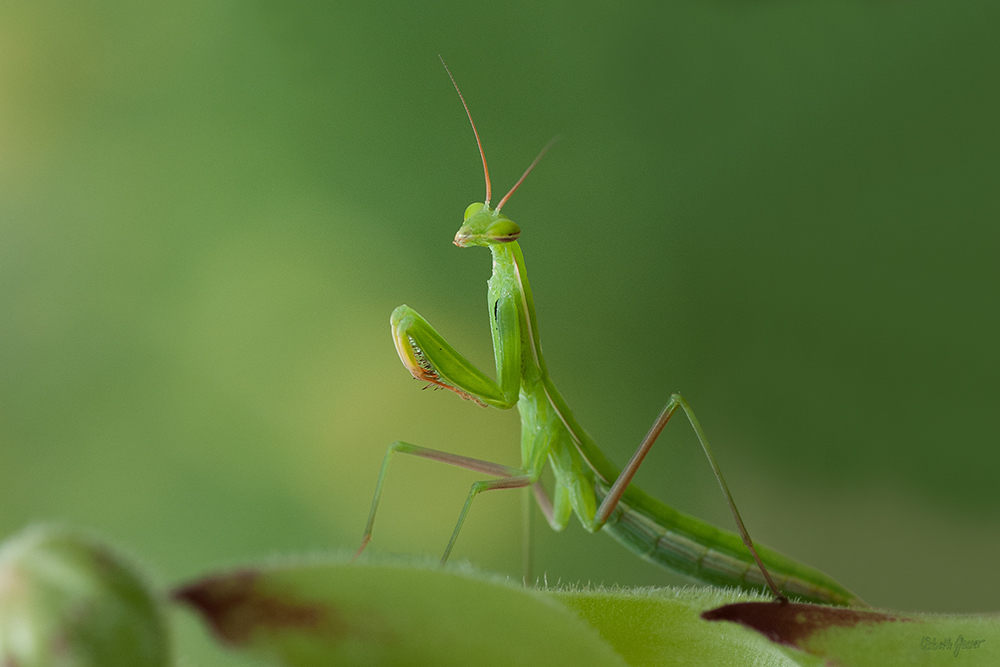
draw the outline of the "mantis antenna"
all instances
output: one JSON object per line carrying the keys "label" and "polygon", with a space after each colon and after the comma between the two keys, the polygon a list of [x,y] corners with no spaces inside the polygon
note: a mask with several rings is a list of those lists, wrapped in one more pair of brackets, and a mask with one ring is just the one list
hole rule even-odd
{"label": "mantis antenna", "polygon": [[459,95],[473,129],[482,159],[483,163],[486,186],[486,195],[484,205],[488,209],[491,196],[491,185],[489,176],[487,163],[480,138],[467,104],[454,77],[442,57],[439,53],[439,57],[455,88]]}
{"label": "mantis antenna", "polygon": [[560,138],[558,135],[550,140],[546,146],[542,150],[507,194],[501,200],[495,209],[498,214],[502,207],[515,191],[522,183],[531,171],[548,151]]}
{"label": "mantis antenna", "polygon": [[[480,138],[468,106],[454,77],[440,53],[439,57],[455,88],[465,109],[476,138],[477,144],[482,158],[486,185],[486,196],[484,205],[488,210],[491,197],[491,184],[489,176],[487,162]],[[555,143],[561,138],[557,135],[545,146],[510,190],[501,200],[494,211],[498,213],[502,207],[523,182],[536,165]]]}

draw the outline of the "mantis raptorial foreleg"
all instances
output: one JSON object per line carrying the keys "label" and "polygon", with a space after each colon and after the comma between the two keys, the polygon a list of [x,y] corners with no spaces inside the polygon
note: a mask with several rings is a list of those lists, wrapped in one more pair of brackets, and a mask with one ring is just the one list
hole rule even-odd
{"label": "mantis raptorial foreleg", "polygon": [[493,309],[494,350],[498,381],[491,380],[456,350],[416,311],[404,305],[395,309],[390,319],[396,348],[401,360],[414,377],[446,388],[473,402],[508,410],[517,404],[520,382],[520,350],[517,312],[508,301],[497,299]]}

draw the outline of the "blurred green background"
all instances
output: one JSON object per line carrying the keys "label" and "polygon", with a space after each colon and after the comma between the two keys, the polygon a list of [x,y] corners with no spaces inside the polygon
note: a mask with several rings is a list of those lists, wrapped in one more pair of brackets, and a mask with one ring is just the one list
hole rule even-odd
{"label": "blurred green background", "polygon": [[[493,373],[485,296],[489,254],[450,245],[466,205],[483,197],[481,166],[467,119],[437,56],[447,59],[475,116],[501,194],[554,134],[564,137],[504,209],[519,225],[551,373],[581,421],[619,464],[627,459],[672,391],[685,393],[707,430],[753,536],[830,573],[876,606],[934,611],[996,610],[999,605],[1000,350],[1000,197],[999,5],[993,1],[853,2],[576,3],[76,2],[5,1],[0,7],[0,532],[7,536],[32,520],[61,520],[92,527],[129,549],[167,584],[269,555],[356,549],[385,447],[396,439],[503,462],[518,462],[517,414],[479,408],[447,392],[422,392],[397,361],[387,316],[401,302],[415,307],[480,367]],[[371,551],[439,555],[474,475],[420,460],[399,460],[392,472]],[[575,525],[559,536],[539,525],[537,568],[549,581],[663,585],[684,582]],[[732,520],[688,427],[678,422],[640,470],[639,484],[671,504],[728,527]],[[454,556],[520,578],[520,497],[496,492],[479,498]],[[189,618],[178,617],[187,656],[221,665]]]}

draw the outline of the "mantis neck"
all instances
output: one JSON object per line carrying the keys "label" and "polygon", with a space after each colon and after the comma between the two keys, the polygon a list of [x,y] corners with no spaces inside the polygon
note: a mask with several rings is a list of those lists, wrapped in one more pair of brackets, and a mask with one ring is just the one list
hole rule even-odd
{"label": "mantis neck", "polygon": [[491,312],[498,299],[514,299],[518,305],[521,348],[522,378],[522,388],[537,383],[547,375],[547,371],[540,347],[535,309],[522,254],[518,242],[513,242],[490,245],[493,258],[493,273],[489,282],[489,303]]}

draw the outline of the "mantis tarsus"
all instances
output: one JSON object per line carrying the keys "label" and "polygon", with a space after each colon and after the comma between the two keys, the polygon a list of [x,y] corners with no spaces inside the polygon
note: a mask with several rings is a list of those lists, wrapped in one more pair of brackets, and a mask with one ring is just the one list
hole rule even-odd
{"label": "mantis tarsus", "polygon": [[[367,547],[391,458],[396,453],[405,453],[480,472],[493,478],[473,484],[441,561],[447,561],[475,497],[482,491],[530,487],[551,528],[561,532],[574,512],[586,530],[593,532],[602,529],[641,557],[707,583],[753,591],[771,591],[779,601],[789,595],[808,601],[845,605],[864,605],[862,600],[827,575],[750,540],[700,424],[685,398],[674,393],[625,468],[620,470],[610,462],[576,420],[550,378],[541,352],[535,308],[518,239],[521,229],[500,210],[552,144],[545,147],[494,210],[490,208],[491,188],[485,155],[472,116],[453,76],[448,72],[470,119],[482,159],[486,184],[486,201],[469,205],[453,243],[459,247],[484,246],[492,251],[493,272],[487,286],[497,381],[489,379],[439,335],[427,321],[405,304],[391,314],[392,333],[400,359],[415,378],[452,390],[464,399],[505,410],[517,406],[522,422],[521,466],[514,467],[439,451],[399,441],[392,443],[385,455],[359,554]],[[661,431],[679,408],[685,414],[700,442],[724,494],[739,531],[739,536],[680,512],[652,498],[630,482]],[[551,499],[539,480],[547,461],[555,478]]]}

